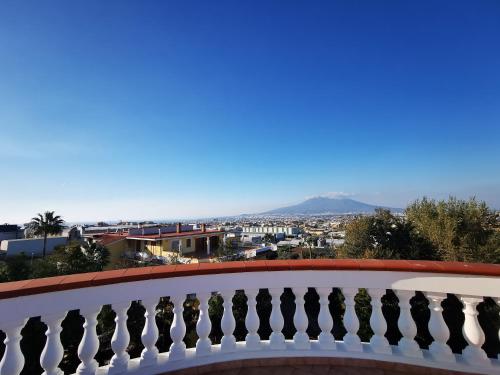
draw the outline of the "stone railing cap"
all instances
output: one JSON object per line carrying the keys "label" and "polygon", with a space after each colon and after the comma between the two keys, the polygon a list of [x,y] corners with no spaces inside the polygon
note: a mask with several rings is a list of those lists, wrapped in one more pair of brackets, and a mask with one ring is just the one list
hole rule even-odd
{"label": "stone railing cap", "polygon": [[500,265],[492,264],[408,260],[342,259],[315,259],[313,260],[277,260],[241,261],[218,263],[203,263],[176,265],[153,266],[87,273],[0,283],[0,299],[4,299],[37,294],[112,284],[154,279],[201,275],[269,271],[308,270],[351,270],[374,271],[392,271],[438,273],[500,277]]}

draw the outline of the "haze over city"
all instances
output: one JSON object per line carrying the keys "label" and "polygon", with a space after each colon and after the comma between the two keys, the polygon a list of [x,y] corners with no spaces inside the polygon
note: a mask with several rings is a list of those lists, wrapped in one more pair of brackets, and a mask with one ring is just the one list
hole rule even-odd
{"label": "haze over city", "polygon": [[304,2],[194,2],[28,2],[4,1],[0,6],[0,162],[2,169],[0,188],[0,222],[26,223],[35,213],[53,209],[69,222],[102,219],[195,218],[260,212],[298,203],[312,196],[347,197],[372,204],[403,208],[410,202],[425,195],[435,198],[475,196],[500,209],[500,48],[500,24],[498,20],[500,5],[497,1],[457,2],[385,2],[385,7],[372,1],[323,3],[319,8]]}

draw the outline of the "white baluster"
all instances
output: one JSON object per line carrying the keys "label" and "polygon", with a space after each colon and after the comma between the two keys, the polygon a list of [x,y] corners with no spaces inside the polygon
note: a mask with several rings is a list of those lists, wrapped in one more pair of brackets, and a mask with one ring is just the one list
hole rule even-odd
{"label": "white baluster", "polygon": [[97,317],[101,309],[101,307],[92,306],[84,309],[80,309],[80,313],[86,321],[83,323],[84,332],[83,336],[78,347],[78,356],[81,361],[76,371],[76,374],[81,375],[94,375],[98,366],[98,362],[94,358],[98,351],[99,347],[99,342],[96,330],[97,322]]}
{"label": "white baluster", "polygon": [[362,351],[362,347],[360,339],[357,333],[359,329],[359,321],[355,309],[355,302],[354,298],[358,292],[358,288],[342,288],[342,292],[345,298],[345,311],[343,320],[345,329],[348,330],[343,340],[347,350],[352,351]]}
{"label": "white baluster", "polygon": [[245,338],[246,344],[246,348],[250,350],[257,350],[261,348],[260,343],[260,337],[257,332],[259,327],[260,323],[259,317],[257,313],[256,306],[257,304],[256,297],[258,293],[258,289],[245,289],[245,293],[247,296],[248,301],[247,302],[248,307],[247,314],[245,319],[245,323],[248,333]]}
{"label": "white baluster", "polygon": [[174,305],[174,318],[170,330],[170,335],[173,342],[172,343],[169,350],[169,360],[174,360],[186,358],[185,357],[186,346],[183,340],[186,332],[186,328],[183,316],[183,311],[184,309],[183,304],[185,300],[185,295],[177,295],[170,298]]}
{"label": "white baluster", "polygon": [[47,337],[45,345],[40,358],[41,367],[45,370],[42,375],[62,375],[63,371],[58,367],[63,357],[64,351],[60,338],[60,334],[62,330],[61,324],[66,316],[66,312],[52,315],[43,316],[41,320],[47,325],[47,329],[45,333],[46,337]]}
{"label": "white baluster", "polygon": [[305,303],[304,296],[308,289],[307,287],[296,287],[291,289],[295,296],[295,302],[296,308],[295,313],[293,319],[294,325],[297,331],[293,337],[294,343],[294,347],[297,349],[310,349],[310,344],[309,337],[306,332],[308,325],[308,319],[306,314],[304,305]]}
{"label": "white baluster", "polygon": [[283,336],[282,330],[284,326],[284,319],[281,310],[281,296],[284,290],[283,288],[273,288],[268,291],[272,298],[272,310],[269,321],[272,331],[273,331],[270,336],[270,349],[274,349],[277,350],[286,348],[284,334]]}
{"label": "white baluster", "polygon": [[[498,300],[497,298],[497,302],[496,300],[498,306],[500,306],[500,298]],[[498,337],[499,335],[499,341],[500,339],[500,330],[499,328]],[[497,357],[500,361],[500,353]]]}
{"label": "white baluster", "polygon": [[222,291],[221,294],[223,298],[223,304],[224,310],[221,322],[221,329],[224,334],[221,341],[221,352],[231,352],[236,350],[236,340],[233,334],[236,324],[232,308],[233,304],[232,300],[234,295],[234,290],[230,290],[226,291]]}
{"label": "white baluster", "polygon": [[332,288],[315,288],[319,296],[320,310],[318,317],[318,322],[321,332],[318,338],[319,344],[322,349],[333,349],[336,347],[335,340],[331,332],[333,325],[333,320],[329,308],[329,300],[328,298],[332,291]]}
{"label": "white baluster", "polygon": [[27,319],[20,319],[22,320],[11,322],[2,322],[2,329],[7,337],[4,339],[5,349],[3,357],[0,363],[0,375],[19,375],[23,368],[25,360],[20,347],[20,342],[22,338],[21,332],[27,321]]}
{"label": "white baluster", "polygon": [[429,308],[431,313],[428,327],[431,335],[435,341],[429,346],[429,351],[436,361],[451,362],[455,362],[455,357],[447,343],[449,336],[449,330],[443,318],[442,313],[443,309],[442,308],[441,303],[446,297],[446,293],[425,293],[425,294],[429,301]]}
{"label": "white baluster", "polygon": [[406,356],[411,357],[422,358],[423,356],[422,352],[417,343],[414,339],[417,333],[417,328],[411,314],[411,308],[410,299],[415,295],[415,291],[394,290],[399,300],[400,313],[398,321],[398,327],[403,336],[399,342],[398,345],[399,350]]}
{"label": "white baluster", "polygon": [[384,336],[387,330],[387,326],[385,318],[382,311],[382,303],[381,298],[385,295],[386,291],[383,289],[377,289],[369,288],[368,293],[371,298],[372,313],[370,319],[370,325],[374,333],[374,334],[370,340],[370,347],[375,353],[386,354],[391,354],[392,350],[385,336]]}
{"label": "white baluster", "polygon": [[196,326],[196,331],[199,338],[196,343],[196,354],[200,356],[207,355],[211,353],[211,347],[212,343],[209,337],[211,330],[211,322],[209,317],[208,308],[208,302],[211,295],[210,293],[198,293],[197,297],[200,303],[199,308],[199,317]]}
{"label": "white baluster", "polygon": [[145,324],[141,336],[141,340],[144,346],[144,348],[141,353],[140,366],[150,366],[156,363],[158,355],[158,349],[156,346],[159,334],[156,322],[156,308],[158,304],[158,298],[144,299],[141,302],[145,309]]}
{"label": "white baluster", "polygon": [[483,301],[483,298],[465,296],[461,296],[461,300],[465,306],[463,310],[465,317],[463,328],[463,334],[469,345],[463,350],[462,354],[465,360],[470,364],[487,366],[491,364],[491,363],[486,354],[481,348],[485,341],[485,336],[477,318],[478,313],[476,308],[479,303]]}
{"label": "white baluster", "polygon": [[130,357],[126,350],[129,344],[130,338],[127,326],[127,312],[131,304],[130,302],[123,302],[121,303],[113,304],[112,307],[116,314],[115,321],[116,324],[113,336],[112,335],[111,346],[114,354],[110,361],[109,370],[109,374],[115,374],[127,371],[128,364]]}

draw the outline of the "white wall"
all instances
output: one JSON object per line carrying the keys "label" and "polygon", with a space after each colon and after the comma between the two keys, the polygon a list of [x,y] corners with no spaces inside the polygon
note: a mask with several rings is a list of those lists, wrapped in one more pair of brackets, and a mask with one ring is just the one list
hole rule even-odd
{"label": "white wall", "polygon": [[[6,256],[18,255],[24,252],[26,256],[31,256],[33,254],[36,256],[42,256],[43,250],[43,238],[37,238],[35,239],[28,239],[6,240],[1,242],[0,246],[0,250],[6,252]],[[46,253],[49,254],[53,251],[56,246],[66,245],[68,238],[66,237],[47,237]]]}

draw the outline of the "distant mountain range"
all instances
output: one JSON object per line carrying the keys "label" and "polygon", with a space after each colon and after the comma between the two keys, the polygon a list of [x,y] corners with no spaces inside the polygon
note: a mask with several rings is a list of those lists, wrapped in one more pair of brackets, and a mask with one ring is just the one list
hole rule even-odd
{"label": "distant mountain range", "polygon": [[393,212],[402,212],[402,209],[398,208],[383,207],[369,204],[346,198],[338,198],[316,197],[307,200],[299,204],[280,208],[261,213],[263,215],[290,215],[339,214],[352,214],[373,213],[376,208],[383,208],[391,210]]}

